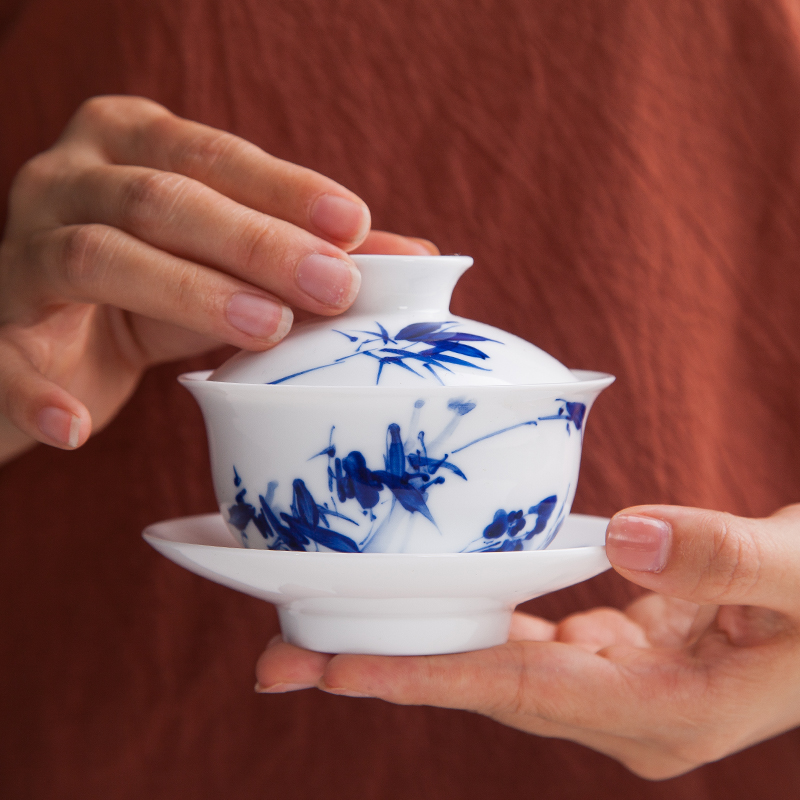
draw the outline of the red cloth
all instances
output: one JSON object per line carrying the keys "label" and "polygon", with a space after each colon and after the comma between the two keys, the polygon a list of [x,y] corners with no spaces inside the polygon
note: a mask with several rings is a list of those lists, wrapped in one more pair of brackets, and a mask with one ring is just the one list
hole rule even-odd
{"label": "red cloth", "polygon": [[[591,412],[576,511],[608,515],[633,502],[674,502],[760,516],[799,498],[800,368],[798,205],[800,174],[800,13],[790,0],[676,0],[655,4],[622,0],[555,2],[456,0],[0,0],[0,197],[23,161],[51,144],[82,99],[105,92],[151,96],[182,115],[233,131],[281,157],[318,169],[357,192],[371,207],[376,226],[434,239],[445,252],[470,253],[477,260],[456,291],[454,311],[502,327],[533,341],[571,366],[607,370],[619,378]],[[185,573],[149,549],[138,534],[151,521],[215,509],[200,413],[174,379],[180,370],[218,363],[219,357],[153,370],[117,421],[76,454],[39,447],[0,472],[0,796],[10,798],[374,798],[676,798],[689,800],[790,797],[800,792],[800,733],[795,731],[672,781],[650,785],[610,760],[574,744],[531,737],[470,714],[332,697],[311,691],[283,696],[254,696],[252,664],[278,625],[271,607]],[[532,603],[533,610],[552,618],[596,604],[623,605],[636,591],[612,574]]]}

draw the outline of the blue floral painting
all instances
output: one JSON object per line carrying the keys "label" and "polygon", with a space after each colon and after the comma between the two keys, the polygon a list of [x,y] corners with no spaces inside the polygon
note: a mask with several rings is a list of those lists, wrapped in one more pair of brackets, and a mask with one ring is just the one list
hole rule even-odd
{"label": "blue floral painting", "polygon": [[[547,526],[558,503],[558,497],[554,495],[548,496],[535,505],[530,507],[526,513],[521,509],[508,512],[501,508],[495,512],[492,522],[484,528],[482,539],[477,541],[472,548],[468,548],[467,552],[497,552],[520,551],[527,549],[546,549],[560,529],[566,516],[565,512],[566,498],[569,494],[568,488],[556,518],[556,522],[547,532]],[[526,548],[525,544],[539,535],[535,548]]]}
{"label": "blue floral painting", "polygon": [[421,378],[432,376],[439,384],[443,383],[440,372],[452,372],[452,365],[490,372],[489,367],[480,365],[489,360],[489,356],[476,345],[487,342],[503,344],[492,339],[471,333],[454,330],[460,325],[454,321],[430,322],[419,322],[406,325],[392,337],[383,325],[375,321],[376,330],[333,331],[349,340],[353,346],[353,351],[333,361],[294,373],[270,382],[274,384],[279,384],[308,373],[334,366],[355,357],[371,358],[377,365],[375,384],[379,385],[384,369],[389,368],[403,369]]}
{"label": "blue floral painting", "polygon": [[[296,477],[292,483],[292,501],[288,510],[280,510],[275,501],[276,482],[270,482],[256,504],[249,502],[242,480],[234,466],[235,503],[228,508],[228,521],[240,534],[247,547],[252,525],[269,549],[302,551],[323,549],[351,553],[369,551],[371,542],[391,528],[392,520],[399,515],[418,515],[431,523],[432,533],[439,529],[428,505],[430,493],[444,491],[448,481],[468,481],[468,477],[450,457],[455,453],[523,425],[537,425],[541,422],[559,420],[579,430],[585,413],[585,405],[561,401],[558,412],[489,433],[440,456],[431,455],[423,429],[411,440],[404,441],[400,424],[388,424],[382,463],[370,465],[362,452],[355,450],[340,456],[335,441],[335,428],[331,429],[328,444],[308,459],[326,461],[327,495],[321,502],[313,496],[304,480]],[[476,538],[463,552],[493,552],[543,548],[548,546],[563,522],[567,496],[563,497],[554,524],[549,524],[559,503],[556,494],[537,501],[525,511],[498,509],[491,520],[476,532]],[[437,449],[451,437],[461,418],[475,409],[476,403],[456,398],[447,404],[452,419],[434,439]],[[424,401],[415,402],[410,428],[415,429]]]}

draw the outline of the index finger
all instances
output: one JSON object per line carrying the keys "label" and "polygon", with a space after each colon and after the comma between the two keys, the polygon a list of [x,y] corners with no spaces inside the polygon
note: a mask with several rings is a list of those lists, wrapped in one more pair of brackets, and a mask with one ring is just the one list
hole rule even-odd
{"label": "index finger", "polygon": [[144,98],[126,97],[97,97],[85,102],[64,134],[64,139],[80,139],[100,148],[107,159],[115,164],[142,166],[183,175],[199,181],[239,203],[307,230],[348,251],[358,246],[370,229],[370,215],[366,204],[356,195],[336,182],[314,171],[274,157],[246,140],[203,124],[180,118],[158,104]]}

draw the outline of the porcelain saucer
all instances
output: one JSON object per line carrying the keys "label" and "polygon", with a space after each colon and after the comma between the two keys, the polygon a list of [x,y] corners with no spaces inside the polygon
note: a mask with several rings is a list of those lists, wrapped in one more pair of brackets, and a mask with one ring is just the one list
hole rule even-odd
{"label": "porcelain saucer", "polygon": [[150,526],[142,533],[145,540],[163,555],[195,574],[277,605],[284,638],[293,644],[321,652],[408,655],[452,653],[489,647],[506,642],[512,611],[517,604],[590,578],[611,567],[605,555],[604,538],[607,518],[571,514],[550,549],[535,551],[455,554],[410,554],[303,552],[244,549],[233,537],[219,513],[165,521]]}

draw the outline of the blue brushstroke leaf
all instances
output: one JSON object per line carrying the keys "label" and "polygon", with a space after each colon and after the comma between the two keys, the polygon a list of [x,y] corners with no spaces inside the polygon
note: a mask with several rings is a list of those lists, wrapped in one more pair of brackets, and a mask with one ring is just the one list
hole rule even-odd
{"label": "blue brushstroke leaf", "polygon": [[316,502],[302,479],[295,479],[293,482],[293,498],[292,509],[294,513],[294,517],[306,526],[315,527],[319,524],[319,513]]}
{"label": "blue brushstroke leaf", "polygon": [[489,357],[480,350],[472,346],[449,341],[445,341],[436,344],[432,350],[427,352],[441,353],[442,352],[453,352],[471,358],[476,358],[484,360]]}
{"label": "blue brushstroke leaf", "polygon": [[434,334],[426,340],[432,342],[440,340],[444,340],[456,342],[465,342],[463,341],[501,343],[497,340],[492,339],[478,335],[462,332],[457,332],[445,331],[440,333]]}
{"label": "blue brushstroke leaf", "polygon": [[400,330],[395,338],[399,340],[412,341],[418,341],[423,340],[425,336],[433,334],[441,329],[444,325],[453,323],[441,322],[421,322],[409,324]]}
{"label": "blue brushstroke leaf", "polygon": [[237,502],[237,504],[230,506],[228,510],[229,523],[240,532],[243,532],[252,519],[255,517],[255,508],[250,504],[241,502]]}
{"label": "blue brushstroke leaf", "polygon": [[434,524],[436,524],[426,504],[423,493],[411,484],[408,478],[383,471],[373,473],[379,477],[404,509],[412,513],[419,513]]}
{"label": "blue brushstroke leaf", "polygon": [[439,468],[446,468],[465,480],[467,479],[463,472],[455,465],[447,461],[447,455],[441,459],[433,459],[426,456],[423,456],[418,453],[413,453],[408,455],[408,459],[410,466],[414,469],[419,471],[423,470],[432,475],[436,473]]}
{"label": "blue brushstroke leaf", "polygon": [[409,357],[418,358],[421,360],[428,360],[432,363],[439,365],[443,362],[457,365],[464,366],[483,371],[491,371],[487,368],[481,367],[458,358],[441,353],[440,351],[431,349],[422,352],[418,354],[409,354]]}
{"label": "blue brushstroke leaf", "polygon": [[471,412],[476,406],[475,402],[457,399],[453,399],[448,402],[447,406],[449,410],[456,412],[459,416],[463,416]]}

